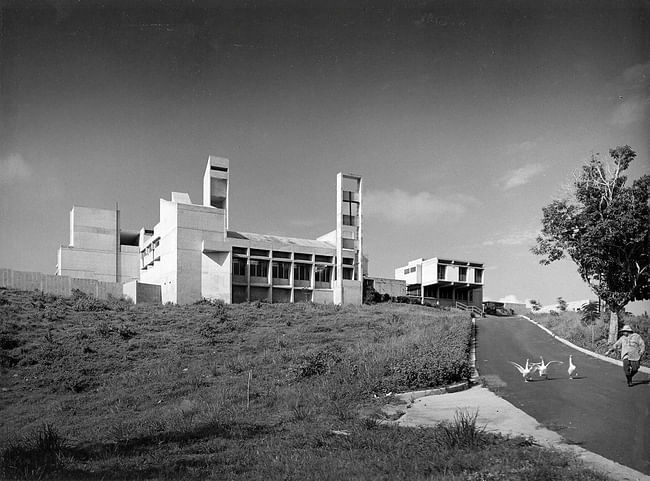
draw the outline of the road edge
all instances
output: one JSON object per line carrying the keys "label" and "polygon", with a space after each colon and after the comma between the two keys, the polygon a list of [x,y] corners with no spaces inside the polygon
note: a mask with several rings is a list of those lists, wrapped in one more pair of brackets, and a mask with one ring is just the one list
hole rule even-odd
{"label": "road edge", "polygon": [[[524,315],[520,314],[516,317],[520,317],[527,320],[546,332],[552,337],[566,345],[572,348],[590,356],[622,367],[622,361],[614,359],[578,346],[565,339],[558,336],[546,327],[534,320]],[[639,371],[650,374],[650,367],[640,366]]]}

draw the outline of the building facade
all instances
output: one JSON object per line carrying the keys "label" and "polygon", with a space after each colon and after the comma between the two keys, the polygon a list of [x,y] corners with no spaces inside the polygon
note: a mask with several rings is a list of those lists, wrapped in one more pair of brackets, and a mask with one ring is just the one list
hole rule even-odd
{"label": "building facade", "polygon": [[57,275],[83,279],[91,279],[103,282],[123,283],[139,279],[139,233],[125,231],[120,228],[120,218],[118,209],[112,210],[74,206],[70,213],[70,238],[68,246],[60,246],[58,251],[56,271]]}
{"label": "building facade", "polygon": [[455,306],[459,303],[469,306],[481,307],[483,299],[484,268],[482,263],[458,260],[444,259],[435,257],[428,259],[421,258],[410,261],[407,265],[395,269],[395,279],[403,280],[406,284],[407,295],[413,297],[419,297],[422,303],[428,302],[443,306]]}
{"label": "building facade", "polygon": [[[201,204],[193,204],[188,194],[173,192],[170,200],[160,199],[159,222],[151,229],[142,228],[134,237],[137,242],[135,262],[131,256],[122,271],[130,272],[134,264],[137,271],[135,278],[119,277],[126,282],[125,292],[134,299],[138,292],[146,292],[149,299],[153,286],[158,286],[160,301],[185,304],[202,299],[219,299],[230,304],[258,300],[273,302],[296,302],[305,301],[341,304],[362,304],[362,283],[366,266],[363,255],[362,180],[360,176],[338,173],[337,178],[336,229],[314,240],[234,231],[229,227],[229,159],[209,156],[203,178],[203,199]],[[77,246],[60,248],[58,273],[74,272],[83,275],[96,275],[96,262],[91,258],[78,258],[74,266],[61,253]],[[88,238],[88,249],[97,252],[108,247],[101,232]],[[79,225],[71,223],[71,232]],[[136,242],[125,233],[131,243]]]}

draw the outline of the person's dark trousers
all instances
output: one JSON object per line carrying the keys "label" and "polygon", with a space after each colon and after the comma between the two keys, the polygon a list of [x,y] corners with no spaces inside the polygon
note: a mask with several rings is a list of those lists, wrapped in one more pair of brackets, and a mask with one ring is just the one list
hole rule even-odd
{"label": "person's dark trousers", "polygon": [[639,369],[640,361],[632,361],[626,358],[623,361],[623,367],[627,380],[628,386],[632,386],[632,379]]}

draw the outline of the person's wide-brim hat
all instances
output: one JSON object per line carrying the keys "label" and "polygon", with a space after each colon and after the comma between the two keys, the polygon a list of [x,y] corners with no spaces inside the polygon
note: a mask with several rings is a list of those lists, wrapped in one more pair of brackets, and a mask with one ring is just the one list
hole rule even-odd
{"label": "person's wide-brim hat", "polygon": [[620,330],[620,332],[634,332],[630,325],[625,324]]}

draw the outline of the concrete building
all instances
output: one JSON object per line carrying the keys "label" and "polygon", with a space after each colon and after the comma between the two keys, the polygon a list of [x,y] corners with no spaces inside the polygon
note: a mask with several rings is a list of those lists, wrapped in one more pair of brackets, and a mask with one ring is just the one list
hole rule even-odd
{"label": "concrete building", "polygon": [[444,306],[455,306],[460,303],[481,308],[483,298],[484,268],[482,263],[457,260],[445,259],[435,257],[428,259],[421,258],[410,261],[407,265],[395,269],[395,279],[403,280],[406,284],[407,295],[419,297],[422,303],[428,302]]}
{"label": "concrete building", "polygon": [[74,206],[70,213],[70,238],[68,246],[61,246],[58,251],[56,274],[73,278],[92,279],[99,281],[121,283],[139,279],[139,236],[137,232],[123,231],[120,227],[119,209],[111,210]]}
{"label": "concrete building", "polygon": [[[209,156],[204,174],[202,204],[193,204],[188,194],[173,192],[170,200],[161,199],[159,222],[151,229],[142,229],[134,237],[137,241],[138,274],[124,289],[133,299],[140,292],[150,299],[153,286],[158,286],[161,301],[184,304],[203,299],[220,299],[228,303],[262,300],[270,302],[288,302],[311,301],[321,303],[362,304],[362,284],[366,266],[363,255],[362,178],[355,175],[338,173],[337,177],[336,198],[336,229],[316,239],[305,239],[234,231],[229,228],[229,159]],[[60,256],[59,273],[72,272],[96,276],[97,261],[80,257],[73,270],[65,256]],[[103,232],[93,231],[87,241],[94,253],[108,247]],[[72,232],[79,225],[71,223]],[[100,218],[107,212],[96,212]]]}

